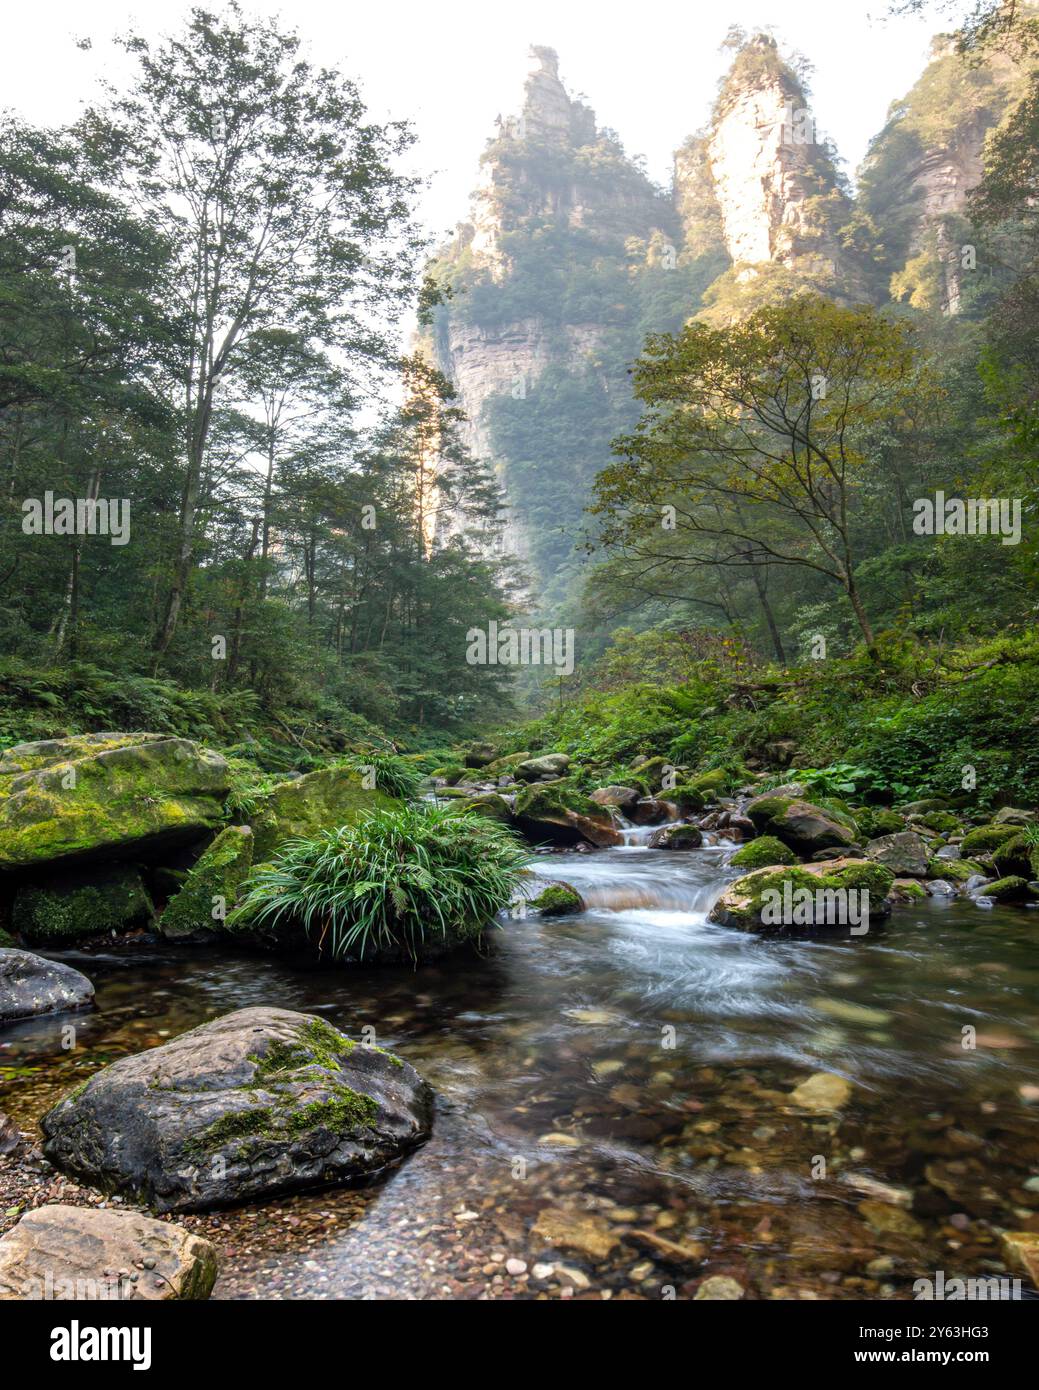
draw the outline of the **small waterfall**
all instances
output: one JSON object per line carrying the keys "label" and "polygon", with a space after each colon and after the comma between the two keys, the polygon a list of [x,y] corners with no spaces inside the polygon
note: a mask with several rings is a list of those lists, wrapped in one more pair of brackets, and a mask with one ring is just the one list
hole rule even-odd
{"label": "small waterfall", "polygon": [[[633,839],[628,846],[591,855],[579,854],[557,855],[536,860],[530,867],[536,878],[568,882],[580,893],[590,911],[624,912],[645,909],[692,915],[701,921],[729,877],[726,863],[736,845],[717,845],[684,852],[648,850],[644,842],[657,827],[629,827]],[[535,883],[528,886],[528,896],[536,896],[541,886]]]}

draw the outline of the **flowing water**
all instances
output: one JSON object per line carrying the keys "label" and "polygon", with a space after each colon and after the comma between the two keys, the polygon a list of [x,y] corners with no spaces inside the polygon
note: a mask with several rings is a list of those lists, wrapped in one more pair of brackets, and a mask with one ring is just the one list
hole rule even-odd
{"label": "flowing water", "polygon": [[[705,1275],[730,1275],[753,1298],[905,1298],[920,1277],[1001,1274],[1000,1228],[1039,1230],[1039,913],[933,900],[898,908],[888,924],[859,937],[766,940],[707,923],[706,914],[728,877],[729,846],[680,853],[649,850],[637,831],[624,849],[545,855],[534,864],[537,875],[574,884],[588,910],[557,920],[522,912],[489,937],[483,956],[460,957],[418,970],[302,971],[268,957],[186,948],[63,957],[87,971],[97,987],[97,1010],[77,1018],[78,1047],[62,1051],[60,1018],[7,1031],[0,1046],[0,1105],[26,1124],[91,1070],[234,1008],[264,1004],[320,1013],[357,1039],[366,1026],[428,1077],[440,1096],[433,1140],[368,1190],[315,1193],[263,1207],[188,1219],[222,1246],[219,1297],[686,1297]],[[844,1077],[852,1088],[838,1111],[814,1113],[790,1097],[794,1088],[818,1071]]]}

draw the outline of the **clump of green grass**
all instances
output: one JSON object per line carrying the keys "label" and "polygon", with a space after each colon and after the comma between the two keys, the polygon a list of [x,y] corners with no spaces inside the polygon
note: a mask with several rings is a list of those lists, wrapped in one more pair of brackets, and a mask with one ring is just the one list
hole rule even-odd
{"label": "clump of green grass", "polygon": [[371,787],[395,798],[406,801],[415,799],[421,792],[425,779],[425,773],[414,762],[394,753],[382,751],[365,751],[348,755],[341,761],[343,765],[367,779]]}
{"label": "clump of green grass", "polygon": [[242,898],[228,921],[282,934],[298,929],[332,959],[366,960],[402,957],[416,961],[425,953],[477,937],[498,912],[508,907],[530,854],[508,830],[480,815],[422,803],[373,813],[352,824],[284,845],[272,863],[260,866],[245,884]]}

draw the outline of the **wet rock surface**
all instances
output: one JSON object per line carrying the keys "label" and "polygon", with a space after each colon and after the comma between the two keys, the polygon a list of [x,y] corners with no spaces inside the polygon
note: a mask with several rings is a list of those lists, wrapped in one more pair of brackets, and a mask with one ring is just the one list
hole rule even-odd
{"label": "wet rock surface", "polygon": [[198,1300],[208,1298],[217,1275],[216,1251],[209,1241],[179,1226],[135,1212],[86,1209],[68,1205],[45,1205],[26,1214],[0,1241],[0,1300],[95,1301],[143,1301]]}
{"label": "wet rock surface", "polygon": [[89,979],[68,965],[17,949],[0,949],[0,1025],[45,1015],[88,1008],[94,1000],[94,989]]}
{"label": "wet rock surface", "polygon": [[188,1032],[168,1044],[105,1068],[42,1117],[46,1157],[64,1171],[103,1190],[132,1194],[160,1211],[203,1209],[307,1187],[366,1178],[395,1162],[429,1135],[432,1116],[432,1092],[411,1066],[388,1053],[355,1044],[322,1019],[279,1009],[243,1009]]}

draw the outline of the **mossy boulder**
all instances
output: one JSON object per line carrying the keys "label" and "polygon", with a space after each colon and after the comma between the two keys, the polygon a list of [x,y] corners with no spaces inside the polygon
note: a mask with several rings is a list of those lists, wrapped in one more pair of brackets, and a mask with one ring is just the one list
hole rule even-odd
{"label": "mossy boulder", "polygon": [[927,890],[918,879],[896,879],[893,885],[891,896],[895,902],[907,902],[924,899],[928,896]]}
{"label": "mossy boulder", "polygon": [[1035,824],[1038,818],[1034,811],[1008,806],[1004,806],[993,817],[992,823],[999,825],[1008,824],[1021,827]]}
{"label": "mossy boulder", "polygon": [[460,804],[461,809],[474,811],[491,819],[506,824],[511,818],[511,812],[508,804],[500,794],[488,792],[467,799]]}
{"label": "mossy boulder", "polygon": [[585,906],[583,899],[574,887],[567,882],[552,882],[529,904],[544,916],[555,916],[570,915],[583,911]]}
{"label": "mossy boulder", "polygon": [[0,758],[0,869],[28,869],[44,863],[143,855],[161,846],[187,842],[218,827],[230,783],[226,759],[185,739],[146,733],[111,733],[85,735],[14,746]]}
{"label": "mossy boulder", "polygon": [[[890,912],[890,893],[895,876],[884,866],[865,860],[839,859],[823,863],[758,870],[731,883],[711,909],[708,920],[742,930],[767,933],[856,928],[886,918]],[[810,895],[812,905],[810,919],[801,921],[796,914],[785,920],[787,903],[798,910],[799,902]],[[851,908],[862,921],[853,923]],[[860,913],[863,906],[868,907],[868,917]],[[852,901],[847,897],[852,891],[858,896]]]}
{"label": "mossy boulder", "polygon": [[[707,801],[714,800],[736,789],[744,779],[745,774],[728,768],[715,768],[686,779],[682,785],[698,792]],[[668,794],[673,798],[673,791]]]}
{"label": "mossy boulder", "polygon": [[521,763],[528,761],[532,756],[529,751],[500,756],[490,763],[484,768],[484,772],[496,778],[507,774],[511,774],[514,768]]}
{"label": "mossy boulder", "polygon": [[703,810],[706,805],[705,793],[699,788],[688,783],[683,782],[668,790],[665,794],[665,799],[676,806],[680,814],[689,815]]}
{"label": "mossy boulder", "polygon": [[698,848],[702,845],[702,833],[698,827],[691,825],[666,825],[653,832],[647,843],[649,848],[676,851],[690,850]]}
{"label": "mossy boulder", "polygon": [[1025,878],[1011,875],[996,880],[984,887],[984,895],[993,899],[998,902],[1021,902],[1030,900],[1036,896]]}
{"label": "mossy boulder", "polygon": [[960,845],[961,853],[966,856],[982,853],[989,853],[1020,833],[1019,828],[1008,824],[990,824],[970,830],[964,837]]}
{"label": "mossy boulder", "polygon": [[531,783],[550,778],[558,778],[565,775],[572,761],[569,755],[562,753],[552,753],[523,761],[515,764],[513,770],[515,777],[521,781]]}
{"label": "mossy boulder", "polygon": [[762,836],[747,843],[734,854],[729,862],[732,866],[749,869],[797,864],[797,856],[781,841],[772,836]]}
{"label": "mossy boulder", "polygon": [[571,846],[583,842],[599,847],[620,845],[622,838],[607,810],[576,789],[564,783],[557,783],[550,786],[536,785],[526,787],[517,795],[513,810],[513,820],[520,832],[532,843]]}
{"label": "mossy boulder", "polygon": [[658,756],[635,761],[632,765],[632,774],[648,791],[659,792],[665,789],[665,783],[675,778],[678,768],[666,758]]}
{"label": "mossy boulder", "polygon": [[465,776],[466,770],[461,766],[454,764],[447,764],[434,770],[432,776],[450,786],[454,786]]}
{"label": "mossy boulder", "polygon": [[359,774],[347,768],[328,768],[309,773],[297,779],[278,784],[272,788],[250,821],[254,839],[252,860],[259,862],[266,860],[286,841],[298,838],[311,838],[320,831],[354,823],[362,815],[371,811],[389,809],[398,803],[377,789],[366,789]]}
{"label": "mossy boulder", "polygon": [[981,866],[976,861],[961,859],[949,859],[933,858],[928,861],[927,878],[932,879],[945,879],[957,884],[965,883],[969,878],[984,872]]}
{"label": "mossy boulder", "polygon": [[280,1009],[249,1007],[200,1026],[164,1045],[118,1061],[96,1073],[43,1116],[44,1152],[55,1167],[104,1192],[124,1194],[161,1212],[203,1210],[329,1184],[360,1181],[388,1168],[430,1135],[433,1093],[411,1066],[383,1050],[354,1043],[324,1019]]}
{"label": "mossy boulder", "polygon": [[97,868],[60,876],[50,883],[26,883],[19,887],[12,912],[12,926],[26,942],[58,944],[72,940],[124,932],[150,925],[153,919],[153,907],[140,875],[135,868],[123,866]]}
{"label": "mossy boulder", "polygon": [[951,812],[935,811],[913,818],[921,825],[941,835],[948,835],[957,833],[961,828],[961,819]]}
{"label": "mossy boulder", "polygon": [[1032,841],[1021,834],[1017,834],[999,845],[991,854],[992,862],[1001,875],[1021,876],[1032,879],[1039,879],[1039,842]]}
{"label": "mossy boulder", "polygon": [[495,745],[484,742],[472,743],[465,753],[463,761],[466,768],[474,769],[483,768],[494,762],[498,755],[498,750]]}
{"label": "mossy boulder", "polygon": [[860,834],[866,841],[901,832],[907,827],[903,816],[892,810],[867,807],[858,809],[854,813],[856,825]]}
{"label": "mossy boulder", "polygon": [[238,892],[253,864],[253,832],[249,826],[229,826],[218,835],[189,872],[181,889],[168,904],[159,922],[160,933],[168,939],[202,939],[223,929],[226,916],[234,906]]}
{"label": "mossy boulder", "polygon": [[790,799],[771,793],[755,798],[748,803],[746,813],[760,833],[777,838],[798,854],[806,857],[820,850],[834,848],[846,848],[855,842],[856,831],[853,823],[841,813],[801,799]]}

